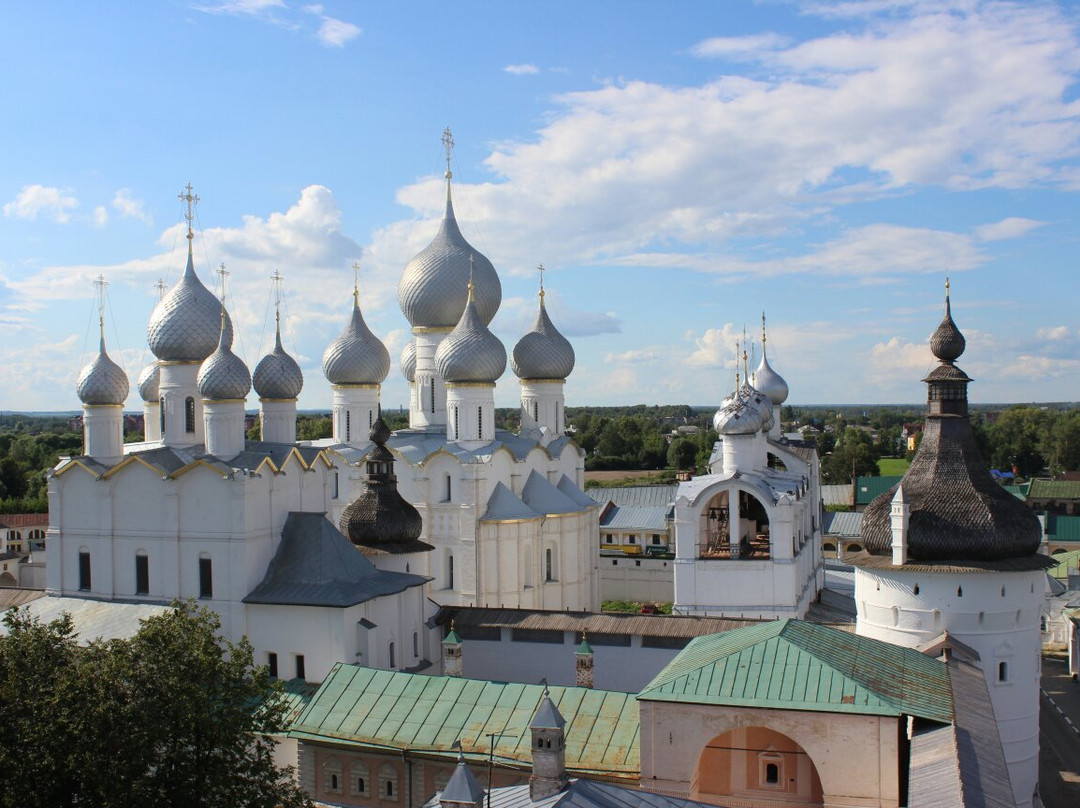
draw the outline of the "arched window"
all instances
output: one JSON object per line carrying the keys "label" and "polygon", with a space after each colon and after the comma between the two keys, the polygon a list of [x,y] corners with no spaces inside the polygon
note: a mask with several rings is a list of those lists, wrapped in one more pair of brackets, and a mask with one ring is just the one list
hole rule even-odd
{"label": "arched window", "polygon": [[920,588],[918,583],[916,583],[913,588],[913,594],[918,595],[920,594]]}
{"label": "arched window", "polygon": [[159,399],[159,424],[162,437],[164,437],[165,431],[165,416],[166,412],[165,401],[165,397],[161,396]]}
{"label": "arched window", "polygon": [[454,587],[454,559],[452,555],[449,555],[447,561],[447,588],[452,590]]}
{"label": "arched window", "polygon": [[145,551],[141,550],[137,552],[135,559],[135,594],[140,595],[145,595],[149,594],[149,570],[148,557]]}
{"label": "arched window", "polygon": [[369,787],[370,779],[368,766],[360,761],[354,759],[350,762],[351,782],[351,792],[353,796],[357,796],[370,797]]}
{"label": "arched window", "polygon": [[418,633],[414,631],[412,635],[412,649],[414,658],[418,658],[419,656]]}
{"label": "arched window", "polygon": [[963,593],[962,586],[958,586],[957,593],[957,597],[962,597]]}
{"label": "arched window", "polygon": [[998,682],[1003,683],[1008,681],[1008,664],[1005,660],[998,663]]}
{"label": "arched window", "polygon": [[766,771],[765,780],[766,784],[777,784],[779,781],[779,768],[777,764],[773,763],[768,763],[766,766]]}
{"label": "arched window", "polygon": [[[452,479],[450,474],[446,473],[444,476],[444,489],[443,502],[449,502],[452,500]],[[456,407],[455,409],[455,415],[456,413]]]}
{"label": "arched window", "polygon": [[395,653],[395,646],[394,642],[389,642],[389,668],[393,670],[396,666]]}
{"label": "arched window", "polygon": [[554,549],[549,547],[545,551],[545,581],[551,582],[557,580],[557,558],[556,560]]}
{"label": "arched window", "polygon": [[191,434],[196,431],[195,424],[195,401],[193,397],[187,397],[185,400],[185,432]]}
{"label": "arched window", "polygon": [[334,794],[340,794],[342,791],[342,777],[343,771],[341,761],[335,757],[331,757],[326,760],[323,765],[323,787],[324,791]]}
{"label": "arched window", "polygon": [[78,554],[78,566],[79,590],[87,591],[92,588],[91,573],[91,558],[88,548],[81,548]]}
{"label": "arched window", "polygon": [[386,799],[396,799],[397,793],[397,785],[398,773],[394,768],[384,763],[379,770],[380,792],[382,797]]}

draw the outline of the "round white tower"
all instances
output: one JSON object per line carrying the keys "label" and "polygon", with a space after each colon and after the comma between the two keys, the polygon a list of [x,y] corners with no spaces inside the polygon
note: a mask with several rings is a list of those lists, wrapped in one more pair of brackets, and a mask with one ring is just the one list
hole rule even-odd
{"label": "round white tower", "polygon": [[77,380],[76,391],[83,405],[84,454],[107,466],[117,462],[123,457],[123,405],[129,393],[129,381],[123,369],[107,355],[104,333],[104,279],[99,276],[99,350],[93,361],[83,368]]}
{"label": "round white tower", "polygon": [[199,200],[189,184],[179,198],[186,203],[188,251],[186,268],[181,279],[157,304],[148,325],[148,340],[151,350],[159,361],[159,395],[161,439],[166,446],[189,446],[203,443],[205,439],[202,412],[202,400],[198,394],[196,381],[200,366],[223,338],[226,346],[232,343],[232,325],[227,313],[223,336],[221,325],[221,303],[200,281],[194,270],[192,249],[194,208]]}
{"label": "round white tower", "polygon": [[445,214],[438,232],[432,242],[408,263],[399,283],[398,294],[402,312],[411,324],[414,342],[410,407],[410,427],[421,428],[448,424],[447,397],[444,380],[437,368],[435,358],[439,346],[460,319],[466,304],[466,283],[471,278],[475,279],[477,292],[475,301],[476,315],[486,328],[501,303],[501,284],[493,264],[465,240],[457,224],[452,204],[450,164],[453,142],[450,130],[446,129],[443,134],[447,165],[445,176],[447,192]]}
{"label": "round white tower", "polygon": [[386,347],[368,328],[360,312],[358,282],[354,284],[352,314],[344,330],[326,349],[323,356],[323,372],[332,386],[333,395],[332,414],[334,441],[355,446],[364,443],[378,416],[380,387],[390,370],[390,358]]}
{"label": "round white tower", "polygon": [[245,398],[251,387],[251,376],[244,362],[232,352],[226,341],[224,295],[221,305],[221,328],[218,347],[201,366],[197,379],[198,391],[203,400],[204,426],[206,441],[206,452],[222,460],[229,460],[244,450],[245,438]]}
{"label": "round white tower", "polygon": [[538,430],[541,443],[545,445],[565,432],[565,381],[574,368],[575,354],[570,342],[559,332],[549,318],[546,308],[542,274],[545,268],[540,264],[541,282],[537,315],[532,328],[514,346],[510,359],[512,370],[521,379],[521,431]]}
{"label": "round white tower", "polygon": [[964,352],[965,340],[953,321],[946,285],[946,315],[929,343],[940,364],[927,377],[929,403],[922,442],[903,481],[869,505],[861,522],[864,551],[847,557],[856,566],[857,633],[905,646],[926,645],[946,633],[976,651],[988,686],[1016,804],[1030,807],[1037,787],[1039,738],[1040,616],[1048,560],[1038,553],[1042,533],[1035,514],[992,480],[979,454],[968,417],[967,386],[971,380],[954,362]]}
{"label": "round white tower", "polygon": [[261,440],[284,443],[296,443],[296,421],[297,399],[303,387],[303,374],[297,362],[283,349],[280,324],[281,276],[276,271],[273,277],[275,288],[275,348],[261,359],[252,375],[252,384],[260,399]]}
{"label": "round white tower", "polygon": [[466,306],[456,327],[440,344],[435,357],[436,372],[445,382],[447,393],[447,439],[469,449],[477,448],[491,442],[495,438],[494,395],[495,382],[506,369],[506,351],[500,340],[493,335],[479,316],[474,294],[474,285],[470,277]]}

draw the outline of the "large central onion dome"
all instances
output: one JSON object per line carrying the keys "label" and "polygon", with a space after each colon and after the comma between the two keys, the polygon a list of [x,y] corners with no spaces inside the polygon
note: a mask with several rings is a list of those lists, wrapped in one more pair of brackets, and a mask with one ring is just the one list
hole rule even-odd
{"label": "large central onion dome", "polygon": [[123,369],[109,357],[106,351],[104,336],[102,333],[100,340],[99,351],[94,360],[82,369],[76,383],[76,392],[82,402],[87,405],[123,405],[129,393],[129,381]]}
{"label": "large central onion dome", "polygon": [[416,508],[403,498],[397,488],[393,467],[394,457],[385,445],[391,433],[381,414],[372,426],[370,438],[374,444],[366,458],[367,478],[359,497],[344,509],[339,524],[341,532],[368,555],[411,553],[432,550],[433,546],[419,539],[422,529],[422,519]]}
{"label": "large central onion dome", "polygon": [[389,354],[385,346],[368,328],[360,311],[358,290],[354,289],[354,304],[349,322],[339,336],[327,346],[323,356],[323,373],[332,385],[379,384],[387,377],[390,367]]}
{"label": "large central onion dome", "polygon": [[[221,334],[221,303],[200,281],[194,270],[192,252],[192,235],[189,227],[187,265],[180,280],[155,307],[148,325],[148,340],[150,349],[160,361],[201,362],[215,350]],[[232,324],[226,313],[225,328],[225,344],[232,345]]]}
{"label": "large central onion dome", "polygon": [[257,365],[252,376],[253,387],[260,398],[289,400],[298,398],[303,386],[303,374],[296,360],[284,350],[281,339],[280,318],[278,318],[275,339],[275,346],[272,352],[263,357]]}
{"label": "large central onion dome", "polygon": [[512,371],[521,379],[538,379],[565,380],[573,370],[575,363],[575,353],[570,343],[556,328],[549,318],[544,301],[544,291],[541,287],[539,308],[533,327],[514,346],[510,359]]}
{"label": "large central onion dome", "polygon": [[434,359],[437,372],[447,383],[463,383],[467,382],[494,383],[505,370],[507,358],[505,348],[501,342],[487,327],[478,312],[474,297],[474,287],[471,280],[468,285],[467,302],[460,319],[452,332],[441,341],[436,351]]}
{"label": "large central onion dome", "polygon": [[223,308],[219,308],[220,337],[217,349],[203,362],[196,380],[198,391],[204,399],[223,401],[244,399],[251,387],[251,376],[244,362],[232,352],[227,340],[224,326],[225,316]]}
{"label": "large central onion dome", "polygon": [[398,293],[401,310],[413,327],[450,328],[457,323],[466,304],[466,283],[472,276],[480,290],[476,298],[477,312],[484,325],[490,324],[501,303],[501,284],[493,264],[467,242],[457,224],[452,204],[448,153],[448,165],[446,175],[447,190],[445,214],[434,240],[408,263],[399,283]]}
{"label": "large central onion dome", "polygon": [[1042,533],[1038,520],[1029,508],[1006,491],[991,477],[977,447],[968,416],[966,387],[971,380],[953,361],[963,353],[965,340],[953,321],[947,293],[945,317],[930,341],[931,349],[941,363],[927,377],[929,407],[921,443],[903,480],[873,501],[865,510],[861,530],[863,545],[871,556],[891,556],[892,535],[891,504],[899,484],[910,509],[907,537],[909,563],[961,562],[998,562],[1007,560],[1013,568],[1039,569],[1047,565],[1044,556],[1037,555]]}
{"label": "large central onion dome", "polygon": [[157,362],[153,362],[145,367],[138,378],[138,388],[141,399],[147,403],[158,403],[159,397],[160,367]]}

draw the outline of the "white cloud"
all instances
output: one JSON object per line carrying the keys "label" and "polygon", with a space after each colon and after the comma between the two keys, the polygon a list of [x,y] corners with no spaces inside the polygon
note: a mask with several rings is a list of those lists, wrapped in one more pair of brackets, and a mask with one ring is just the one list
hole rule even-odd
{"label": "white cloud", "polygon": [[515,75],[532,75],[540,72],[539,68],[533,64],[512,64],[504,67],[503,71]]}
{"label": "white cloud", "polygon": [[1036,228],[1043,226],[1047,222],[1018,217],[1009,217],[997,222],[984,225],[975,228],[975,236],[985,242],[1019,238]]}
{"label": "white cloud", "polygon": [[644,349],[633,349],[618,353],[607,353],[604,359],[605,363],[624,364],[633,364],[652,363],[662,360],[666,361],[666,354],[659,352],[655,349],[649,348]]}
{"label": "white cloud", "polygon": [[324,46],[342,48],[350,41],[362,34],[362,29],[355,24],[331,17],[322,15],[317,37]]}
{"label": "white cloud", "polygon": [[1041,340],[1046,340],[1057,341],[1071,338],[1073,335],[1069,328],[1063,324],[1058,326],[1040,328],[1036,333],[1037,338]]}
{"label": "white cloud", "polygon": [[122,188],[117,190],[111,204],[113,209],[120,213],[123,217],[136,219],[149,225],[153,224],[152,217],[146,212],[144,201],[133,197],[130,188]]}
{"label": "white cloud", "polygon": [[706,58],[752,56],[763,51],[772,51],[782,49],[790,44],[790,38],[775,33],[769,32],[761,34],[736,37],[714,37],[703,41],[694,46],[690,51],[696,56]]}
{"label": "white cloud", "polygon": [[93,211],[92,218],[93,225],[98,228],[103,227],[108,223],[109,217],[107,210],[103,205],[96,205]]}
{"label": "white cloud", "polygon": [[287,8],[284,0],[222,0],[216,4],[200,5],[193,6],[196,10],[212,14],[245,15],[259,15],[271,10]]}
{"label": "white cloud", "polygon": [[5,204],[3,210],[6,217],[32,220],[37,219],[39,214],[60,223],[67,223],[70,218],[69,211],[78,206],[78,201],[71,191],[37,184],[23,187],[14,200]]}

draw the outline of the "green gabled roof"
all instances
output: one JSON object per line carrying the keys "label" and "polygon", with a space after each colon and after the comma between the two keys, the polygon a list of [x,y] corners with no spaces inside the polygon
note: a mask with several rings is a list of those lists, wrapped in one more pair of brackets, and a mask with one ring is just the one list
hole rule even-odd
{"label": "green gabled roof", "polygon": [[1048,574],[1055,579],[1068,580],[1068,570],[1071,568],[1075,569],[1080,567],[1080,550],[1075,550],[1067,552],[1055,554],[1050,557],[1058,565],[1048,570]]}
{"label": "green gabled roof", "polygon": [[914,650],[811,623],[786,619],[694,639],[637,697],[641,699],[877,715],[912,715],[946,723],[952,722],[952,700],[947,665]]}
{"label": "green gabled roof", "polygon": [[[494,755],[503,763],[531,766],[531,734],[529,729],[545,694],[544,685],[506,683],[378,670],[338,662],[330,672],[303,713],[294,722],[290,736],[298,739],[382,749],[407,749],[457,757],[456,741],[460,740],[465,756],[486,759],[491,746],[487,733],[513,731],[497,739]],[[565,720],[567,769],[583,774],[601,771],[636,779],[640,770],[638,705],[633,694],[583,688],[549,687],[550,696]]]}
{"label": "green gabled roof", "polygon": [[867,505],[904,478],[900,476],[887,475],[889,476],[857,476],[855,491],[855,505]]}
{"label": "green gabled roof", "polygon": [[1018,499],[1022,500],[1026,500],[1030,486],[1030,482],[1028,483],[1003,485],[1002,488]]}
{"label": "green gabled roof", "polygon": [[1080,499],[1080,481],[1071,480],[1032,479],[1027,497],[1034,499]]}
{"label": "green gabled roof", "polygon": [[1065,541],[1073,541],[1080,542],[1080,516],[1048,514],[1046,528],[1048,540],[1060,542]]}

